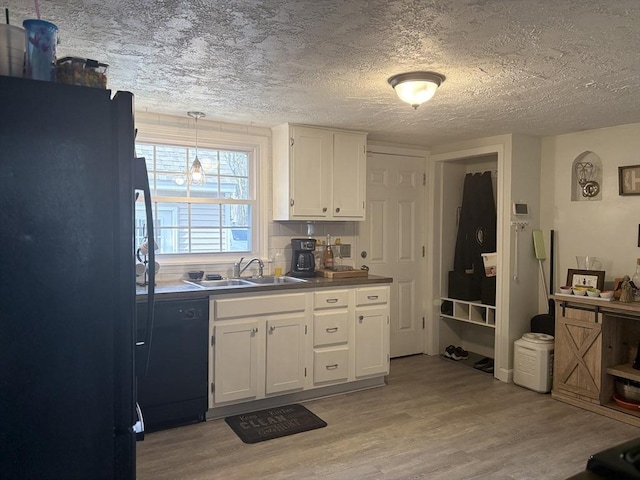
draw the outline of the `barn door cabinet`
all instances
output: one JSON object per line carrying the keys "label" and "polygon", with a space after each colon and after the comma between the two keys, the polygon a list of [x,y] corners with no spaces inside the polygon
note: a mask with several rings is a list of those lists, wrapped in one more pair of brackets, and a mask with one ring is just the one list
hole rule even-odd
{"label": "barn door cabinet", "polygon": [[283,124],[272,129],[273,158],[273,208],[274,220],[314,220],[343,221],[364,220],[365,216],[366,154],[366,133],[346,131],[291,124]]}
{"label": "barn door cabinet", "polygon": [[633,425],[640,426],[640,409],[634,410],[620,407],[614,400],[616,378],[640,381],[640,371],[632,368],[631,363],[635,357],[640,336],[640,304],[623,304],[617,301],[608,302],[603,300],[555,295],[556,303],[556,317],[554,367],[552,397],[559,400],[578,406]]}

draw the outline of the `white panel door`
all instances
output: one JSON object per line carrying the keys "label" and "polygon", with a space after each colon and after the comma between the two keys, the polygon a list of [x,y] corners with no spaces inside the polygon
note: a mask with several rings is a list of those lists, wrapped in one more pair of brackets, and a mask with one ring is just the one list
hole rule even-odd
{"label": "white panel door", "polygon": [[365,214],[366,168],[366,135],[336,132],[334,136],[333,181],[333,217],[363,218]]}
{"label": "white panel door", "polygon": [[389,319],[387,306],[383,307],[368,307],[356,309],[355,344],[355,373],[357,378],[370,375],[388,374],[389,370],[389,330],[388,325]]}
{"label": "white panel door", "polygon": [[258,393],[257,387],[258,383],[259,354],[258,350],[261,334],[258,321],[249,321],[241,323],[215,326],[214,331],[215,340],[214,351],[214,399],[215,403],[234,401],[255,398]]}
{"label": "white panel door", "polygon": [[291,182],[290,189],[292,193],[292,201],[291,212],[294,217],[326,217],[331,215],[331,182],[333,151],[333,132],[312,128],[295,126],[292,128],[293,142],[291,149]]}
{"label": "white panel door", "polygon": [[305,363],[305,318],[304,313],[286,318],[281,318],[267,321],[266,370],[266,393],[270,394],[298,389],[302,389],[304,385]]}
{"label": "white panel door", "polygon": [[422,304],[424,257],[423,258],[425,201],[423,179],[425,164],[424,158],[374,153],[367,158],[367,216],[360,229],[358,242],[362,252],[366,252],[365,259],[358,255],[360,263],[368,266],[371,274],[393,277],[391,292],[391,357],[397,357],[424,352],[423,308]]}

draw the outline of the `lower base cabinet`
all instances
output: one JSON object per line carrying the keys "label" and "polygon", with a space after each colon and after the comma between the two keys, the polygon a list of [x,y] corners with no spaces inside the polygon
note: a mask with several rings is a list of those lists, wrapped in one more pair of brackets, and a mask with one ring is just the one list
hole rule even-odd
{"label": "lower base cabinet", "polygon": [[389,346],[389,316],[386,308],[381,307],[379,308],[361,308],[356,311],[355,346],[355,373],[356,377],[361,377],[379,374],[388,374],[390,361]]}
{"label": "lower base cabinet", "polygon": [[276,396],[383,376],[389,373],[389,285],[372,287],[348,288],[333,291],[324,289],[302,293],[263,295],[230,294],[211,297],[211,375],[210,409],[265,399]]}
{"label": "lower base cabinet", "polygon": [[286,318],[272,319],[266,320],[266,368],[265,391],[267,395],[304,388],[305,370],[305,349],[306,319],[304,315],[296,315]]}
{"label": "lower base cabinet", "polygon": [[355,376],[358,378],[389,373],[390,357],[390,331],[389,308],[389,287],[368,287],[356,289],[355,332]]}
{"label": "lower base cabinet", "polygon": [[569,298],[559,295],[553,295],[556,302],[556,317],[552,398],[559,400],[635,426],[640,426],[640,411],[617,404],[621,394],[616,390],[616,383],[621,380],[640,381],[640,372],[632,367],[632,363],[636,357],[640,340],[640,304],[614,301],[608,302],[602,300],[577,297]]}
{"label": "lower base cabinet", "polygon": [[260,351],[260,344],[264,342],[264,332],[260,329],[261,321],[244,321],[239,323],[228,325],[220,325],[215,327],[214,340],[214,375],[215,379],[214,398],[215,403],[221,403],[256,398],[258,393],[258,375]]}
{"label": "lower base cabinet", "polygon": [[561,391],[599,402],[600,397],[602,374],[602,323],[595,311],[565,307],[560,309],[560,315],[556,315],[555,346],[554,363],[554,388],[557,393]]}

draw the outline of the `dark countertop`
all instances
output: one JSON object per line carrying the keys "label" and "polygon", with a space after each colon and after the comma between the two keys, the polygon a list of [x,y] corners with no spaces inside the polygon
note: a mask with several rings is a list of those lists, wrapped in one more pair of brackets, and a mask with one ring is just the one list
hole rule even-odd
{"label": "dark countertop", "polygon": [[[215,295],[235,294],[239,293],[248,294],[258,294],[276,291],[285,292],[304,290],[314,288],[326,288],[362,286],[369,286],[379,284],[388,284],[393,282],[393,278],[373,275],[362,277],[335,279],[320,277],[307,278],[305,282],[294,283],[263,285],[217,288],[203,288],[181,281],[169,283],[157,283],[155,291],[156,300],[162,300],[192,298],[200,298]],[[143,301],[147,296],[147,288],[136,285],[136,296],[138,301]]]}

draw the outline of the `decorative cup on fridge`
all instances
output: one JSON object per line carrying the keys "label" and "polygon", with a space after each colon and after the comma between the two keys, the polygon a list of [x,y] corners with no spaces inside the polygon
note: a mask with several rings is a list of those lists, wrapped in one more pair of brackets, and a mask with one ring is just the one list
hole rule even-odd
{"label": "decorative cup on fridge", "polygon": [[58,27],[54,24],[43,20],[35,19],[23,20],[23,24],[26,35],[26,77],[31,79],[55,82],[56,66],[55,68],[56,58]]}

